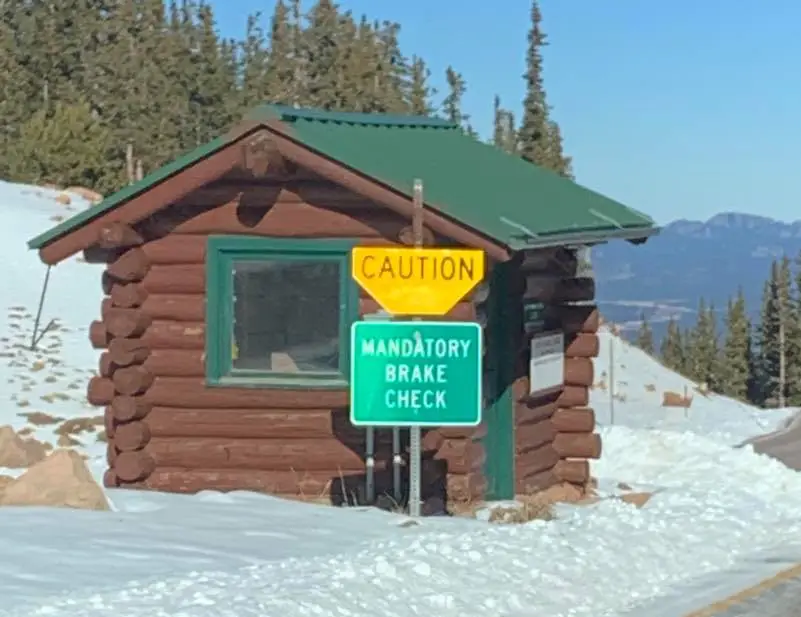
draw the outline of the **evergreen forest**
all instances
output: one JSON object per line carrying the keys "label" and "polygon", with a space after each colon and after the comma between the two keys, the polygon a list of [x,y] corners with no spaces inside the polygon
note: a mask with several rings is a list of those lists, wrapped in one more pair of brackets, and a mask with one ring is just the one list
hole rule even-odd
{"label": "evergreen forest", "polygon": [[[241,39],[223,38],[217,27],[213,7],[202,0],[34,0],[0,2],[0,177],[12,181],[63,186],[80,185],[108,194],[176,157],[216,137],[254,106],[264,102],[337,110],[432,115],[448,118],[479,139],[461,103],[468,84],[456,65],[431,67],[411,49],[400,49],[400,24],[346,12],[331,0],[278,0],[271,15],[254,14],[243,18]],[[563,152],[560,128],[553,119],[544,88],[542,51],[547,42],[537,1],[531,4],[531,26],[527,44],[521,40],[521,56],[526,53],[525,94],[520,121],[495,97],[495,127],[488,139],[502,149],[570,177],[571,161]],[[433,70],[444,76],[448,92],[436,93],[429,83]],[[494,104],[490,93],[486,105]]]}
{"label": "evergreen forest", "polygon": [[758,319],[750,319],[742,289],[723,307],[716,307],[701,298],[698,306],[696,322],[692,328],[681,329],[671,318],[665,335],[657,347],[650,324],[643,315],[634,343],[646,352],[659,358],[665,366],[697,382],[706,384],[709,390],[740,400],[767,407],[801,406],[801,255],[793,262],[787,256],[773,261],[764,286]]}
{"label": "evergreen forest", "polygon": [[[529,37],[519,45],[525,57],[525,93],[519,118],[496,96],[488,95],[487,105],[495,109],[491,135],[479,136],[461,103],[469,85],[457,65],[432,67],[412,49],[400,49],[401,24],[344,11],[333,0],[278,0],[271,15],[255,14],[243,17],[241,38],[225,38],[219,33],[213,6],[201,0],[20,0],[0,3],[0,178],[16,182],[62,186],[83,186],[107,194],[222,133],[250,109],[263,102],[335,110],[441,116],[461,126],[466,133],[566,177],[572,177],[571,158],[564,152],[561,130],[549,105],[544,81],[543,52],[548,43],[538,0],[531,1]],[[801,273],[787,258],[774,262],[764,289],[761,319],[752,324],[741,292],[722,308],[700,301],[696,326],[683,330],[672,320],[658,349],[644,315],[635,343],[660,359],[667,367],[728,396],[766,406],[801,405]],[[447,91],[438,93],[430,83],[433,70],[443,76]]]}

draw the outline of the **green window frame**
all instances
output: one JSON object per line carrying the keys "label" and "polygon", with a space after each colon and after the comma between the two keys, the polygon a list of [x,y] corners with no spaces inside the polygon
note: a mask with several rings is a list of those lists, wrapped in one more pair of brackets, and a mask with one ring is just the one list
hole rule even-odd
{"label": "green window frame", "polygon": [[[356,240],[336,239],[282,239],[245,236],[210,236],[207,241],[206,272],[206,381],[208,386],[267,388],[346,388],[349,383],[350,363],[349,332],[351,324],[358,319],[358,289],[351,275],[351,252]],[[238,261],[317,261],[336,262],[339,266],[339,341],[338,370],[329,372],[302,371],[290,373],[234,368],[232,355],[234,312],[234,264]]]}

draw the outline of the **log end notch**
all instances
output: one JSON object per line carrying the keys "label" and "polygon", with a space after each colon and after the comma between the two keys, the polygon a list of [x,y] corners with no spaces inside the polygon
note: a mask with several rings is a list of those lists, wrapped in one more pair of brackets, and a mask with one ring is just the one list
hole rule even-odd
{"label": "log end notch", "polygon": [[[522,337],[520,370],[513,389],[515,395],[516,467],[517,489],[520,493],[536,492],[563,483],[574,485],[583,492],[591,482],[590,461],[601,457],[601,438],[596,432],[595,412],[589,407],[589,392],[595,380],[593,359],[598,356],[600,315],[594,302],[595,281],[579,273],[579,261],[575,252],[562,248],[529,252],[521,262],[522,300],[526,302],[535,299],[544,305],[538,321],[525,325]],[[528,363],[531,337],[538,331],[562,330],[565,337],[564,362],[564,384],[559,392],[546,394],[535,399],[529,398]]]}

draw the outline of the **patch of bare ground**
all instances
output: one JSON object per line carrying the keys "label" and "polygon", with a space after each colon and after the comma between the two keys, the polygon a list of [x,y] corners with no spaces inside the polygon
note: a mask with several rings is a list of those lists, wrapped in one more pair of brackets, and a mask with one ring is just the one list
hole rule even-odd
{"label": "patch of bare ground", "polygon": [[64,393],[60,392],[53,392],[41,396],[40,399],[48,403],[54,403],[58,401],[66,401],[71,400],[70,396]]}
{"label": "patch of bare ground", "polygon": [[40,411],[35,411],[33,412],[26,412],[18,413],[17,415],[26,419],[28,423],[38,426],[44,426],[56,424],[64,421],[64,418],[57,417]]}
{"label": "patch of bare ground", "polygon": [[57,446],[63,448],[69,448],[83,445],[78,438],[85,433],[97,433],[97,427],[103,425],[103,416],[86,417],[74,418],[62,421],[54,431],[58,435],[57,442]]}
{"label": "patch of bare ground", "polygon": [[95,416],[91,417],[82,417],[69,419],[62,422],[56,429],[56,433],[62,435],[79,435],[85,432],[95,433],[98,426],[102,426],[104,422],[103,416]]}

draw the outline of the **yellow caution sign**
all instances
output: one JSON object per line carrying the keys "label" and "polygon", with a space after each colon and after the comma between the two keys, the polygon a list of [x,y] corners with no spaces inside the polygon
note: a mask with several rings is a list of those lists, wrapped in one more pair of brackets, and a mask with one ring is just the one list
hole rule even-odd
{"label": "yellow caution sign", "polygon": [[389,313],[397,315],[445,315],[484,278],[484,251],[468,249],[355,247],[352,252],[352,275],[355,281]]}

